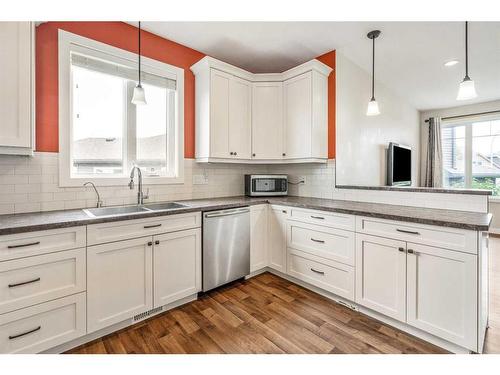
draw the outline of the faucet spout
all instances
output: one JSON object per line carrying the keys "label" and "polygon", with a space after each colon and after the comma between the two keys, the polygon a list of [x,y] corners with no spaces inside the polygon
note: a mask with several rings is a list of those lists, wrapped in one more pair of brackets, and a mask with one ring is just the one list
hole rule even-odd
{"label": "faucet spout", "polygon": [[140,168],[139,167],[134,165],[132,168],[130,175],[131,180],[130,180],[129,184],[129,188],[132,190],[134,187],[134,178],[135,172],[137,169],[138,183],[137,204],[139,205],[143,205],[144,203],[144,199],[148,199],[149,198],[148,194],[144,194],[143,189],[142,173]]}

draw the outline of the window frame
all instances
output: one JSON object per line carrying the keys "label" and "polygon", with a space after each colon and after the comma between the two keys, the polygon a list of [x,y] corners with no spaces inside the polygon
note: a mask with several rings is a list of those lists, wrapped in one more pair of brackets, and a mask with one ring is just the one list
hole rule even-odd
{"label": "window frame", "polygon": [[[473,162],[472,158],[473,150],[473,131],[472,127],[473,123],[489,121],[500,120],[500,115],[496,114],[492,115],[465,116],[462,118],[442,119],[441,129],[464,126],[465,130],[464,138],[465,142],[464,154],[464,180],[466,189],[471,189],[473,180],[473,170],[472,166]],[[489,199],[500,200],[500,195],[496,196],[491,195]],[[445,177],[443,172],[443,185],[444,187]]]}
{"label": "window frame", "polygon": [[[109,176],[103,177],[88,176],[76,177],[71,177],[72,113],[72,95],[71,52],[81,53],[137,69],[137,54],[62,30],[58,30],[58,38],[59,122],[59,187],[71,187],[82,186],[83,182],[91,181],[97,186],[124,186],[130,181],[125,171],[125,176],[113,177]],[[184,184],[184,69],[152,59],[141,56],[141,71],[176,80],[176,96],[171,100],[175,102],[175,117],[168,130],[174,132],[173,147],[167,147],[167,164],[173,158],[172,167],[174,176],[144,177],[144,184]],[[131,111],[127,110],[126,116],[129,116]],[[127,136],[124,142],[130,143]],[[125,132],[131,131],[126,127]],[[129,147],[125,143],[124,147]]]}

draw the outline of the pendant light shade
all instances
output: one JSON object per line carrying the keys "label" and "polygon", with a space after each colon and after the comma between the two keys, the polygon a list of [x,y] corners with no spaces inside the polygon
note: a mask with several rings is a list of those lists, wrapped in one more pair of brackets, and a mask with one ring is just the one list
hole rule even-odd
{"label": "pendant light shade", "polygon": [[143,105],[147,104],[144,90],[141,84],[141,23],[139,20],[138,31],[138,83],[136,87],[134,88],[132,100],[131,99],[132,104],[139,105]]}
{"label": "pendant light shade", "polygon": [[468,22],[465,22],[465,66],[466,68],[465,77],[459,86],[458,94],[456,99],[460,101],[473,99],[477,97],[477,93],[476,93],[474,81],[469,78],[468,71]]}
{"label": "pendant light shade", "polygon": [[370,100],[368,104],[366,115],[369,116],[375,116],[380,114],[378,103],[375,98],[374,93],[375,71],[375,39],[380,35],[381,31],[379,30],[373,30],[367,34],[367,37],[372,40],[372,95]]}

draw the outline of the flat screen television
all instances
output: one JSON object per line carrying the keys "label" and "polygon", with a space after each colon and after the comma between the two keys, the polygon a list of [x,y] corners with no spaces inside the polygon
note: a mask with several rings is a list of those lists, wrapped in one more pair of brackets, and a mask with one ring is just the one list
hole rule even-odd
{"label": "flat screen television", "polygon": [[411,147],[391,142],[388,147],[387,152],[387,186],[410,186],[412,182],[412,178]]}

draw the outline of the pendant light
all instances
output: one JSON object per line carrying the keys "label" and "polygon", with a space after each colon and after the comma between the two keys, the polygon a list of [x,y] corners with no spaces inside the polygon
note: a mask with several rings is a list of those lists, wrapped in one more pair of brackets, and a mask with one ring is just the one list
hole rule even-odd
{"label": "pendant light", "polygon": [[380,35],[381,31],[379,30],[373,30],[367,34],[367,37],[372,40],[372,96],[368,104],[366,115],[371,116],[379,115],[380,113],[379,107],[377,101],[375,100],[374,93],[375,71],[375,39]]}
{"label": "pendant light", "polygon": [[138,83],[136,87],[134,88],[132,100],[131,99],[132,104],[139,105],[143,105],[147,104],[145,97],[145,93],[143,88],[141,84],[141,23],[139,20],[138,31]]}
{"label": "pendant light", "polygon": [[465,77],[459,86],[459,90],[456,99],[460,101],[472,99],[477,97],[477,93],[476,93],[474,81],[469,78],[468,71],[468,23],[466,20],[465,25],[465,67],[466,71]]}

